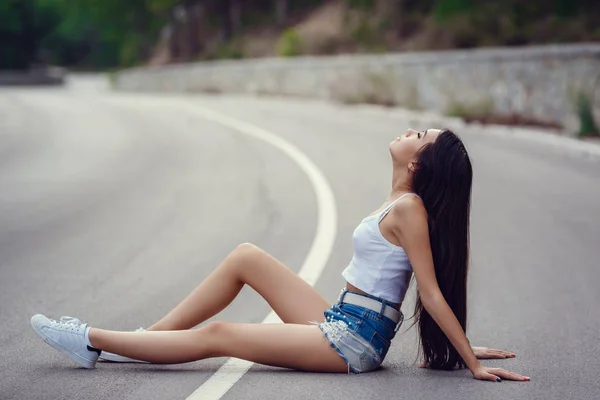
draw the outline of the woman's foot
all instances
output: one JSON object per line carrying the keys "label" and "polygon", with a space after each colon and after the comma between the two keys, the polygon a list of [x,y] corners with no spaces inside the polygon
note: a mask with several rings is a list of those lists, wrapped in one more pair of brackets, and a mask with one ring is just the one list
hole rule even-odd
{"label": "woman's foot", "polygon": [[88,324],[82,324],[79,319],[68,317],[63,317],[58,321],[50,319],[40,314],[36,314],[31,319],[31,325],[34,330],[45,342],[83,367],[90,369],[94,368],[101,351],[92,347],[88,337],[88,333],[89,329]]}
{"label": "woman's foot", "polygon": [[[106,361],[122,363],[148,363],[150,362],[135,359],[113,353],[102,351],[102,352],[99,358],[102,361]],[[140,327],[134,331],[136,332],[145,332],[145,329]]]}

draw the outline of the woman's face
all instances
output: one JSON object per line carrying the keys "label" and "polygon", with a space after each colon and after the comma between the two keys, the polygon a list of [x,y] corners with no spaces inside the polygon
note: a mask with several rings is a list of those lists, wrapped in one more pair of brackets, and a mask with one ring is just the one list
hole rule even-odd
{"label": "woman's face", "polygon": [[421,131],[417,131],[409,128],[404,134],[398,137],[389,144],[392,160],[399,165],[407,165],[416,160],[416,154],[425,144],[434,142],[442,131],[438,129],[428,129]]}

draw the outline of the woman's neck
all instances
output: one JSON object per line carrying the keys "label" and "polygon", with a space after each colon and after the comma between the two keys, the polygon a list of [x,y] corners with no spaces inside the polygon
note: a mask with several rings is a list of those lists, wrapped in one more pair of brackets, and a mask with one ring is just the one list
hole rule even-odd
{"label": "woman's neck", "polygon": [[399,195],[412,191],[412,180],[410,175],[407,170],[394,169],[392,177],[392,190],[391,188],[390,198],[395,198]]}

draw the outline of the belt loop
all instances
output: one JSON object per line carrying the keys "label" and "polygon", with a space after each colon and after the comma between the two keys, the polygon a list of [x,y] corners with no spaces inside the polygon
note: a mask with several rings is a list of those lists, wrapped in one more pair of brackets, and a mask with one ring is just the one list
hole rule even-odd
{"label": "belt loop", "polygon": [[348,291],[346,288],[343,288],[340,293],[339,299],[338,300],[338,304],[340,304],[341,305],[345,296]]}
{"label": "belt loop", "polygon": [[381,308],[379,313],[379,317],[380,317],[384,316],[385,308],[387,307],[386,303],[385,303],[382,298],[381,303]]}
{"label": "belt loop", "polygon": [[402,311],[399,310],[399,319],[394,330],[394,333],[397,333],[404,320],[404,316],[402,312]]}

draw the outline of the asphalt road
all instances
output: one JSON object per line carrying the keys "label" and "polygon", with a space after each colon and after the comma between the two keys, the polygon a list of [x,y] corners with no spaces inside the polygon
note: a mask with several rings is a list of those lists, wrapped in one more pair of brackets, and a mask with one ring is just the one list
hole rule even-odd
{"label": "asphalt road", "polygon": [[[318,166],[333,188],[338,214],[337,236],[329,262],[315,287],[333,302],[343,284],[340,273],[352,256],[351,233],[361,218],[380,206],[388,194],[391,174],[387,143],[408,127],[429,127],[320,102],[229,96],[168,96],[116,94],[103,90],[101,81],[83,79],[65,88],[0,90],[0,399],[185,399],[227,360],[216,359],[171,366],[100,364],[91,372],[77,367],[41,342],[28,325],[31,314],[40,312],[55,317],[78,316],[95,326],[126,331],[151,324],[194,288],[238,242],[252,242],[267,250],[298,271],[315,235],[317,212],[315,193],[303,172],[281,150],[204,118],[192,110],[200,105],[260,127],[296,145]],[[501,348],[518,353],[516,359],[484,362],[488,366],[502,366],[531,377],[531,382],[498,384],[475,381],[467,371],[442,372],[417,368],[415,329],[402,329],[380,371],[357,376],[303,373],[256,365],[222,398],[227,399],[465,399],[592,399],[600,397],[598,373],[600,350],[600,268],[600,162],[526,140],[488,135],[479,127],[461,131],[473,159],[475,173],[472,218],[472,260],[469,285],[469,337],[473,344]],[[270,309],[252,290],[244,290],[240,298],[217,318],[236,321],[261,322]],[[407,300],[403,307],[408,316],[412,302]]]}

